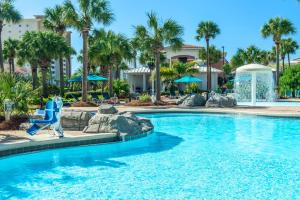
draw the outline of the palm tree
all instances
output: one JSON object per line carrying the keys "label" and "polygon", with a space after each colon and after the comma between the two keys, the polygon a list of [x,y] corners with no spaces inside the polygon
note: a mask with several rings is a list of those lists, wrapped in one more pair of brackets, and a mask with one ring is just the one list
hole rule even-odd
{"label": "palm tree", "polygon": [[279,67],[280,45],[282,37],[282,36],[295,33],[295,28],[292,22],[291,22],[287,19],[277,17],[271,19],[265,24],[264,24],[262,29],[261,32],[262,36],[265,38],[272,36],[276,47],[276,78],[277,92],[280,92],[278,91],[279,87],[279,78],[280,76]]}
{"label": "palm tree", "polygon": [[[218,62],[219,62],[223,55],[222,51],[218,49],[213,45],[209,47],[209,55],[210,53],[209,59],[209,63],[214,64]],[[207,50],[203,48],[202,47],[199,51],[199,58],[203,60],[207,60]]]}
{"label": "palm tree", "polygon": [[1,37],[4,24],[4,22],[10,23],[11,22],[16,23],[14,22],[18,22],[22,17],[18,10],[17,11],[12,3],[13,3],[13,0],[0,0],[0,71],[3,72],[4,72],[3,56],[2,43],[2,37]]}
{"label": "palm tree", "polygon": [[127,65],[123,61],[125,60],[130,61],[133,57],[131,49],[130,42],[125,36],[121,34],[117,34],[112,31],[107,32],[103,29],[100,30],[96,30],[94,31],[90,40],[90,57],[93,64],[98,65],[106,65],[110,66],[109,69],[109,92],[112,97],[113,93],[113,70],[117,71],[116,72],[116,78],[119,79],[120,75],[120,70],[125,69]]}
{"label": "palm tree", "polygon": [[165,45],[169,45],[174,50],[180,49],[182,47],[183,43],[182,37],[183,33],[183,27],[178,24],[175,20],[169,19],[161,23],[158,17],[155,12],[151,12],[147,14],[148,19],[147,23],[147,27],[142,25],[135,26],[135,37],[137,40],[140,47],[143,51],[148,53],[148,55],[153,55],[155,59],[156,77],[156,101],[159,102],[161,98],[161,89],[160,70],[160,66],[161,62],[160,58],[165,47]]}
{"label": "palm tree", "polygon": [[211,68],[210,64],[212,64],[208,61],[210,61],[209,56],[210,58],[209,51],[209,45],[210,39],[214,39],[219,33],[220,35],[220,30],[217,24],[211,21],[204,21],[199,24],[197,30],[197,34],[196,38],[199,42],[203,37],[205,39],[206,43],[207,57],[206,55],[207,73],[207,90],[210,91],[211,89]]}
{"label": "palm tree", "polygon": [[[66,31],[68,24],[65,10],[63,6],[56,5],[54,8],[47,8],[45,11],[45,17],[44,24],[45,28],[49,29],[49,30],[53,31],[61,36],[63,36]],[[64,72],[63,57],[60,57],[59,60],[59,65],[60,71],[59,69],[60,79],[60,95],[63,96],[64,94]]]}
{"label": "palm tree", "polygon": [[67,18],[70,26],[75,28],[82,33],[83,41],[83,69],[82,92],[82,101],[87,103],[87,81],[88,65],[89,61],[88,54],[89,48],[88,42],[89,32],[94,23],[101,23],[105,25],[110,24],[113,19],[113,14],[110,9],[108,1],[104,0],[77,0],[79,4],[79,10],[77,10],[70,0],[66,0],[64,4],[65,9],[67,14]]}
{"label": "palm tree", "polygon": [[4,59],[7,59],[9,63],[10,69],[10,73],[15,73],[15,58],[17,53],[18,45],[19,41],[14,39],[9,38],[8,40],[4,41],[4,47],[3,51]]}
{"label": "palm tree", "polygon": [[47,85],[47,73],[49,67],[50,67],[52,59],[57,59],[62,56],[70,56],[73,52],[72,48],[67,44],[64,38],[57,34],[52,32],[27,32],[23,37],[24,42],[25,41],[29,41],[31,42],[27,43],[27,48],[31,49],[31,54],[36,56],[37,62],[41,70],[42,76],[42,95],[46,97],[48,96]]}
{"label": "palm tree", "polygon": [[294,40],[292,38],[288,38],[288,39],[281,40],[283,41],[285,51],[287,55],[288,61],[288,65],[290,68],[290,54],[295,54],[297,50],[299,47],[298,43]]}
{"label": "palm tree", "polygon": [[[34,36],[33,32],[27,32],[22,38],[19,43],[19,47],[17,52],[17,56],[19,65],[24,65],[25,63],[29,63],[31,67],[32,81],[32,88],[35,89],[38,87],[38,75],[37,71],[38,69],[38,59],[36,54],[35,53],[35,46]],[[33,48],[28,48],[28,47],[32,47]]]}

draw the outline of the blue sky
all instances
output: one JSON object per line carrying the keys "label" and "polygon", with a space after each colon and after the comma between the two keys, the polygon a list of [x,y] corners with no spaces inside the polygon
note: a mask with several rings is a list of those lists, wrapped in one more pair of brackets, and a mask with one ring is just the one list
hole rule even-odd
{"label": "blue sky", "polygon": [[[146,20],[145,13],[152,10],[158,13],[162,19],[172,18],[185,27],[184,41],[189,44],[205,45],[204,41],[198,42],[195,39],[195,31],[200,21],[207,20],[213,20],[218,24],[221,30],[221,34],[215,39],[210,42],[220,48],[224,45],[228,55],[228,60],[236,52],[237,48],[243,48],[253,44],[264,49],[271,49],[273,44],[271,38],[267,39],[263,39],[260,34],[260,30],[263,24],[273,17],[280,16],[290,19],[294,24],[297,29],[297,34],[291,36],[300,43],[300,4],[295,0],[210,0],[187,0],[183,1],[177,0],[111,0],[111,7],[115,15],[116,20],[111,25],[105,28],[123,33],[129,37],[133,35],[133,26],[139,24],[145,24]],[[21,12],[24,17],[31,17],[36,14],[43,14],[44,9],[62,3],[64,0],[16,0],[15,5]],[[80,36],[76,31],[72,31],[72,45],[78,52],[81,48],[82,40]],[[80,66],[75,59],[73,59],[73,68]],[[300,51],[292,57],[300,57]]]}

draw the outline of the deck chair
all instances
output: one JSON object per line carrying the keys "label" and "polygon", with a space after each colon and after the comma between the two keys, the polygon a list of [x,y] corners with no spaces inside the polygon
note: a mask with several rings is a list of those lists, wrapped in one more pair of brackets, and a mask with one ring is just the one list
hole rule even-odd
{"label": "deck chair", "polygon": [[286,98],[290,98],[293,97],[292,91],[290,90],[289,90],[285,92],[285,96]]}
{"label": "deck chair", "polygon": [[91,94],[93,102],[97,104],[98,105],[100,105],[102,103],[97,94],[92,94],[94,93]]}
{"label": "deck chair", "polygon": [[36,134],[40,131],[51,126],[53,126],[54,133],[59,135],[59,137],[63,137],[63,130],[60,123],[60,117],[63,104],[61,98],[56,98],[53,100],[49,100],[46,104],[45,110],[39,110],[36,112],[40,114],[44,114],[44,119],[30,119],[30,122],[32,125],[26,132],[32,136]]}

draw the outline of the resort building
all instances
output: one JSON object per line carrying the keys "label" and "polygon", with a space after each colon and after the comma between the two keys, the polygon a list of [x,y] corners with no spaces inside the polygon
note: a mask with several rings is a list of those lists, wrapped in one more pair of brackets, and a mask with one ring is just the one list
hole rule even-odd
{"label": "resort building", "polygon": [[291,64],[293,65],[300,64],[300,58],[296,58],[296,59],[291,60]]}
{"label": "resort building", "polygon": [[[197,65],[194,67],[199,70],[199,73],[194,75],[202,80],[202,84],[199,84],[199,89],[203,90],[207,90],[207,69],[206,65],[203,61],[199,59],[199,50],[203,47],[191,45],[184,45],[182,49],[175,51],[168,47],[165,48],[165,54],[167,62],[171,62],[178,61],[185,63],[191,61],[197,61]],[[151,75],[151,71],[148,67],[144,67],[134,68],[127,70],[122,73],[122,78],[127,80],[130,86],[130,92],[134,93],[137,92],[150,92],[155,85],[153,81],[150,79]],[[218,87],[218,79],[219,75],[222,75],[223,71],[219,69],[212,67],[212,90],[216,90]],[[162,89],[165,87],[162,83]]]}
{"label": "resort building", "polygon": [[[37,32],[46,30],[43,25],[44,16],[40,15],[35,15],[34,18],[23,19],[17,23],[5,23],[3,28],[2,35],[2,40],[3,42],[8,39],[10,38],[12,39],[16,39],[20,40],[24,34],[28,31],[37,31]],[[51,68],[50,67],[51,73],[50,80],[51,84],[59,84],[59,62],[53,59],[52,63]],[[66,58],[68,59],[64,59],[64,72],[67,77],[71,77],[71,58]],[[29,74],[30,72],[30,65],[28,64],[23,65],[25,66],[19,66],[17,65],[17,61],[15,61],[16,68],[16,72],[24,74]],[[65,37],[68,43],[71,45],[71,32],[65,32]],[[7,61],[5,61],[4,64],[5,69],[7,70],[9,69],[9,65]]]}

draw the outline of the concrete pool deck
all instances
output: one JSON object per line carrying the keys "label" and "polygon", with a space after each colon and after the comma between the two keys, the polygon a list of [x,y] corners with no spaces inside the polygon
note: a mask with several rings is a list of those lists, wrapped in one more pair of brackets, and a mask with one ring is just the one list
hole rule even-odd
{"label": "concrete pool deck", "polygon": [[[115,133],[95,134],[86,134],[79,131],[66,131],[64,138],[60,139],[55,136],[51,135],[52,131],[48,131],[46,130],[34,136],[30,136],[23,131],[0,131],[0,157],[16,154],[55,148],[60,148],[70,146],[74,146],[96,144],[106,143],[120,141],[120,139]],[[289,117],[300,118],[300,107],[247,107],[225,108],[207,108],[203,107],[193,108],[183,108],[175,106],[162,106],[140,107],[116,106],[119,112],[123,112],[128,111],[136,113],[162,113],[179,112],[184,113],[189,112],[196,113],[235,114],[254,115],[276,117]],[[96,112],[98,108],[94,107],[87,107],[85,108],[64,108],[64,110],[72,110]]]}

